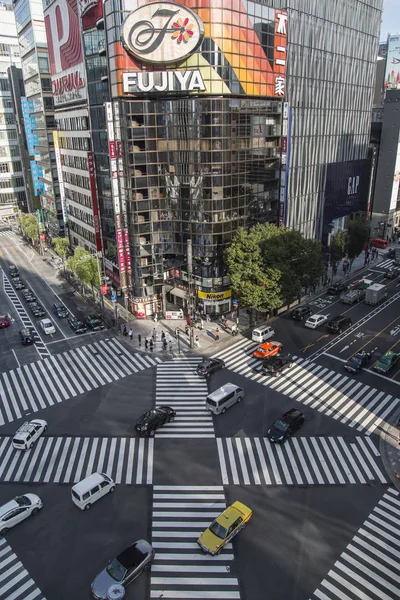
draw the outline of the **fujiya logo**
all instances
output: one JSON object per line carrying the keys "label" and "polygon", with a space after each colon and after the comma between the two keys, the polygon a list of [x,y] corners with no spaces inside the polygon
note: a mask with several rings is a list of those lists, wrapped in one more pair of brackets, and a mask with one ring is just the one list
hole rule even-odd
{"label": "fujiya logo", "polygon": [[170,2],[145,4],[130,14],[123,24],[121,34],[123,45],[130,54],[144,62],[159,64],[172,64],[180,62],[195,52],[204,37],[204,26],[197,14],[184,6]]}

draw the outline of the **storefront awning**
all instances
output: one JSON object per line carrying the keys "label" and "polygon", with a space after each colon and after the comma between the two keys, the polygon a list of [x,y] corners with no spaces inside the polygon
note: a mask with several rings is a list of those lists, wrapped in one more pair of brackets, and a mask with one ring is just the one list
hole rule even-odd
{"label": "storefront awning", "polygon": [[179,297],[183,299],[186,299],[187,295],[185,290],[178,288],[174,288],[169,292],[173,295]]}

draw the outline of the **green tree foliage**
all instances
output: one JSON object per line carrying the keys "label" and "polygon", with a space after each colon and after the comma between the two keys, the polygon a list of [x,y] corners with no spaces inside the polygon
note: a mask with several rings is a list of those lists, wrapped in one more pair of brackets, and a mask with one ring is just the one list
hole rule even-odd
{"label": "green tree foliage", "polygon": [[21,213],[18,217],[18,221],[25,235],[29,237],[33,242],[39,242],[39,234],[38,223],[37,218],[35,214],[31,214]]}
{"label": "green tree foliage", "polygon": [[81,247],[75,247],[74,255],[67,260],[67,266],[83,284],[88,284],[94,287],[100,287],[100,282],[98,272],[97,260],[86,250]]}
{"label": "green tree foliage", "polygon": [[368,222],[361,220],[354,220],[349,223],[347,231],[346,248],[346,252],[351,264],[352,264],[355,258],[360,255],[364,248],[368,240],[369,234],[369,226]]}
{"label": "green tree foliage", "polygon": [[69,247],[69,242],[67,238],[55,238],[52,240],[52,244],[54,247],[54,249],[58,256],[62,258],[64,269],[65,271],[65,260],[68,253]]}
{"label": "green tree foliage", "polygon": [[330,263],[333,269],[336,270],[339,263],[346,255],[347,236],[345,231],[339,230],[332,236],[329,248]]}

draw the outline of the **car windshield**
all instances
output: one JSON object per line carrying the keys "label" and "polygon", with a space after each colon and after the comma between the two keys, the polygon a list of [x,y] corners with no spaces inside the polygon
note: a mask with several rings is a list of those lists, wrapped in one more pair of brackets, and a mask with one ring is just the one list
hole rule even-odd
{"label": "car windshield", "polygon": [[225,539],[226,537],[227,532],[226,528],[221,525],[216,521],[214,521],[209,528],[212,533],[221,539]]}
{"label": "car windshield", "polygon": [[286,432],[284,431],[286,431],[288,427],[288,423],[284,421],[281,419],[280,419],[274,423],[274,428],[278,429],[280,431]]}
{"label": "car windshield", "polygon": [[359,357],[352,357],[349,361],[350,364],[359,365],[361,364],[361,358]]}
{"label": "car windshield", "polygon": [[392,360],[392,357],[388,355],[383,355],[385,356],[382,356],[379,362],[384,363],[382,364],[390,365]]}
{"label": "car windshield", "polygon": [[15,498],[15,500],[19,506],[28,506],[32,503],[31,502],[28,497],[24,496],[19,496]]}
{"label": "car windshield", "polygon": [[106,571],[114,580],[119,582],[123,580],[126,573],[126,569],[116,560],[118,559],[113,559],[109,565],[107,566]]}

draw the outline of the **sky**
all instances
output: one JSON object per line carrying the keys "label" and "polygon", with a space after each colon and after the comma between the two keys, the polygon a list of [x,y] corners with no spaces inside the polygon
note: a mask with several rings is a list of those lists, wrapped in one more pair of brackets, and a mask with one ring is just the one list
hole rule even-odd
{"label": "sky", "polygon": [[400,0],[384,0],[384,4],[383,17],[381,27],[380,41],[387,41],[387,35],[390,33],[394,34],[396,33],[400,33]]}

